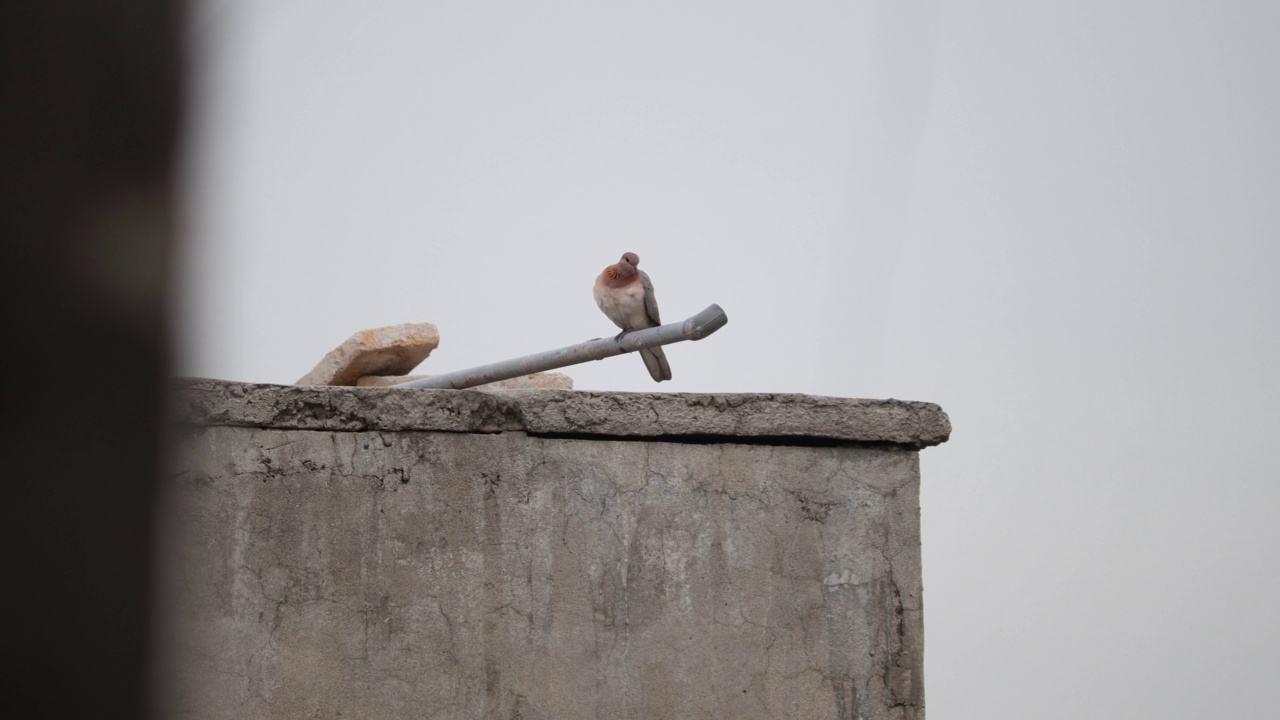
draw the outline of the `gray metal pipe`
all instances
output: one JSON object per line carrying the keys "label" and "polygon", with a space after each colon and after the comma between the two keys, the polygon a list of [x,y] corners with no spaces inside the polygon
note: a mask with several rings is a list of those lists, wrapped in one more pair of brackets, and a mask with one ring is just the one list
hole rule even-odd
{"label": "gray metal pipe", "polygon": [[718,305],[713,304],[681,323],[673,323],[628,333],[620,339],[601,338],[558,349],[399,384],[395,388],[413,388],[462,389],[628,353],[644,348],[650,348],[688,340],[699,340],[713,333],[727,323],[727,316]]}

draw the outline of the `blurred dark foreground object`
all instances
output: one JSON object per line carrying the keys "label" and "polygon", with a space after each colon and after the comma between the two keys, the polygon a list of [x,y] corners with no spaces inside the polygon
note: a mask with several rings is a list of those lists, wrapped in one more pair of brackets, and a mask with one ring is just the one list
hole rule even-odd
{"label": "blurred dark foreground object", "polygon": [[163,386],[168,369],[167,294],[172,228],[172,180],[183,101],[183,4],[161,0],[79,0],[0,3],[0,291],[4,297],[3,366],[0,376],[0,433],[6,470],[4,543],[7,668],[0,715],[13,718],[134,718],[150,716],[146,689],[152,517],[161,446]]}

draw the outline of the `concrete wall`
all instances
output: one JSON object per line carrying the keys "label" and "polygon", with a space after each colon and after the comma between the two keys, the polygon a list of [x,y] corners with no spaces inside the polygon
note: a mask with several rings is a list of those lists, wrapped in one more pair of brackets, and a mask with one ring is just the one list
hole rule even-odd
{"label": "concrete wall", "polygon": [[924,718],[917,449],[946,440],[950,428],[945,414],[932,404],[766,395],[616,394],[545,390],[501,392],[286,387],[197,382],[183,390],[188,429],[166,516],[174,532],[168,574],[170,710],[179,718],[842,718]]}

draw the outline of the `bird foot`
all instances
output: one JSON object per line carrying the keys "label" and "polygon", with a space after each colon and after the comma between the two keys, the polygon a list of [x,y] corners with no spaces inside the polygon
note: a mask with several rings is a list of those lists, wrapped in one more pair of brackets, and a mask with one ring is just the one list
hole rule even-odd
{"label": "bird foot", "polygon": [[631,331],[628,330],[624,330],[615,336],[615,341],[619,341],[626,335]]}

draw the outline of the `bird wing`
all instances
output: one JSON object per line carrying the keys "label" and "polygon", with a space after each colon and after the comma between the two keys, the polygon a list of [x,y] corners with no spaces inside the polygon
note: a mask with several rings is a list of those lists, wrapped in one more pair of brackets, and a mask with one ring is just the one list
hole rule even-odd
{"label": "bird wing", "polygon": [[653,286],[648,275],[644,272],[640,271],[641,282],[644,293],[644,304],[646,313],[655,327],[661,325],[658,307]]}

